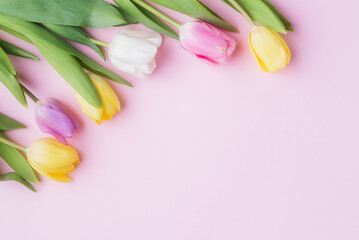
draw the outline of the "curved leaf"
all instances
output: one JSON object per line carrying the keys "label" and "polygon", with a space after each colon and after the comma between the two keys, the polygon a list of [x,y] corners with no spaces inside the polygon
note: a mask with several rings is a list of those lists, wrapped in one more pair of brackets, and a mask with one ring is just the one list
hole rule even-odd
{"label": "curved leaf", "polygon": [[[114,1],[122,10],[126,12],[138,21],[157,32],[167,35],[176,39],[178,39],[178,35],[167,25],[160,20],[151,13],[138,6],[135,4],[130,0],[114,0]],[[156,20],[153,19],[158,19]]]}
{"label": "curved leaf", "polygon": [[[27,161],[24,157],[18,150],[3,143],[0,143],[0,157],[15,171],[22,177],[28,180],[33,182],[38,183],[38,180],[33,170]],[[0,137],[6,138],[4,137],[6,137],[1,131],[0,133]]]}
{"label": "curved leaf", "polygon": [[8,54],[12,55],[26,58],[34,60],[40,60],[36,56],[6,41],[0,39],[0,47]]}
{"label": "curved leaf", "polygon": [[292,24],[281,14],[269,0],[261,0],[269,6],[272,10],[281,20],[284,25],[288,31],[294,31],[294,30],[291,26]]}
{"label": "curved leaf", "polygon": [[100,28],[114,26],[124,24],[126,23],[124,19],[114,6],[102,0],[25,0],[0,0],[0,13],[19,18],[27,21],[50,24],[89,27],[92,28]]}
{"label": "curved leaf", "polygon": [[[261,0],[235,0],[248,14],[254,21],[273,30],[277,32],[284,33],[286,33],[286,28],[279,17],[277,15],[268,5]],[[227,0],[221,0],[223,1],[235,9],[231,3]]]}
{"label": "curved leaf", "polygon": [[0,80],[10,91],[20,103],[26,107],[27,107],[27,102],[22,88],[16,77],[16,72],[9,59],[3,49],[0,46]]}
{"label": "curved leaf", "polygon": [[25,126],[19,122],[1,113],[0,114],[0,130],[9,130],[16,129],[25,128]]}
{"label": "curved leaf", "polygon": [[85,31],[78,27],[72,26],[57,25],[51,24],[44,24],[47,28],[59,35],[65,38],[70,40],[87,46],[91,48],[95,51],[105,60],[106,58],[105,54],[103,52],[99,46],[98,46],[93,42],[92,42],[90,37]]}
{"label": "curved leaf", "polygon": [[201,2],[197,0],[180,0],[182,1],[174,0],[148,0],[150,1],[163,6],[182,13],[192,17],[209,23],[220,28],[233,32],[237,32],[236,28],[221,18],[205,5]]}
{"label": "curved leaf", "polygon": [[109,79],[128,86],[132,86],[131,84],[119,76],[95,62],[91,59],[64,40],[38,25],[33,23],[27,22],[23,20],[7,16],[0,14],[0,24],[5,26],[13,31],[20,32],[36,46],[49,62],[70,85],[88,102],[95,107],[101,107],[101,102],[98,93],[91,81],[85,73],[80,65],[84,63],[92,69],[96,69],[96,73]]}
{"label": "curved leaf", "polygon": [[21,184],[23,185],[32,191],[36,192],[36,190],[32,185],[32,184],[27,181],[27,180],[23,178],[18,174],[15,172],[11,172],[4,174],[0,175],[0,181],[12,181],[10,180],[16,181]]}

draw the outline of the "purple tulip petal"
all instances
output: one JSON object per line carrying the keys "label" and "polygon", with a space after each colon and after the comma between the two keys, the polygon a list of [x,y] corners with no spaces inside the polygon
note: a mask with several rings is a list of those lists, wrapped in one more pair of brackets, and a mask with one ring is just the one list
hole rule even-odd
{"label": "purple tulip petal", "polygon": [[44,132],[51,134],[58,139],[62,143],[66,144],[66,140],[65,137],[70,138],[73,134],[75,130],[79,126],[78,122],[74,119],[67,109],[59,102],[57,100],[50,98],[42,99],[37,102],[36,109],[36,118],[39,128]]}

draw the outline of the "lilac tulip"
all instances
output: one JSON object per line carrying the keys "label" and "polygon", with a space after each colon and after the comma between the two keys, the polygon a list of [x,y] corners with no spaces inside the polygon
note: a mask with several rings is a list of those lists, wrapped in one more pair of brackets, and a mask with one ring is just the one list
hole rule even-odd
{"label": "lilac tulip", "polygon": [[67,144],[66,138],[71,138],[74,132],[79,126],[78,122],[75,119],[65,107],[58,101],[54,99],[50,98],[42,99],[37,101],[36,106],[36,120],[39,127],[42,132],[48,133],[52,135],[59,140],[62,144]]}
{"label": "lilac tulip", "polygon": [[196,21],[191,21],[181,26],[179,35],[180,39],[181,46],[186,50],[201,59],[213,64],[219,64],[227,62],[231,56],[235,49],[236,43],[234,39],[217,28],[211,25],[206,23],[199,20],[194,20]]}

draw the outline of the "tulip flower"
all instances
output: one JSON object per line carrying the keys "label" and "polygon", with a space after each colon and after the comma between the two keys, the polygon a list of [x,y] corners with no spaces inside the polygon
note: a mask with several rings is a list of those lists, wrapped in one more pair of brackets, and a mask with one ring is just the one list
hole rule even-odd
{"label": "tulip flower", "polygon": [[219,64],[227,62],[230,58],[236,47],[236,43],[234,39],[226,34],[222,31],[215,27],[199,20],[197,20],[188,22],[180,27],[180,32],[179,34],[181,46],[186,50],[201,59],[213,64]]}
{"label": "tulip flower", "polygon": [[[42,175],[53,180],[61,182],[69,182],[72,180],[66,175],[75,169],[74,164],[79,163],[79,157],[75,149],[68,145],[61,144],[57,139],[51,138],[45,138],[36,140],[32,142],[28,148],[17,144],[1,136],[0,137],[0,142],[26,153],[28,162],[33,169]],[[16,168],[22,171],[27,168],[20,166]]]}
{"label": "tulip flower", "polygon": [[110,120],[114,114],[120,111],[120,103],[118,98],[115,93],[111,87],[106,81],[106,80],[99,76],[95,74],[89,73],[88,75],[94,85],[100,96],[102,104],[102,108],[96,108],[89,103],[80,95],[76,92],[76,97],[83,112],[91,118],[96,124],[101,124],[103,120]]}
{"label": "tulip flower", "polygon": [[263,71],[270,72],[274,73],[281,69],[283,69],[290,63],[291,53],[287,45],[281,36],[277,33],[272,30],[267,28],[263,26],[255,26],[249,36],[249,43],[253,54],[258,62],[260,66]]}
{"label": "tulip flower", "polygon": [[65,107],[65,106],[58,101],[52,98],[44,98],[46,99],[41,99],[36,102],[36,120],[39,127],[41,131],[51,134],[59,140],[63,144],[67,144],[66,138],[71,138],[74,132],[79,126],[78,122],[76,120]]}
{"label": "tulip flower", "polygon": [[71,138],[74,132],[79,126],[79,124],[73,116],[62,103],[55,99],[51,98],[38,99],[30,90],[25,87],[26,86],[21,85],[22,89],[23,89],[25,94],[31,98],[36,104],[35,111],[35,115],[37,123],[41,131],[48,133],[52,135],[56,138],[63,144],[67,144],[66,138]]}
{"label": "tulip flower", "polygon": [[70,172],[73,171],[75,167],[74,164],[79,162],[79,158],[77,153],[75,149],[68,145],[64,145],[55,139],[47,138],[39,139],[31,143],[31,145],[27,148],[26,152],[28,160],[30,164],[37,172],[46,177],[56,181],[63,182],[69,182],[72,180],[66,175]]}
{"label": "tulip flower", "polygon": [[[276,32],[264,26],[258,26],[252,18],[247,12],[241,5],[239,1],[233,0],[227,0],[227,3],[231,5],[235,9],[243,15],[250,24],[252,26],[252,30],[249,36],[249,42],[250,48],[253,54],[260,66],[263,71],[275,73],[279,70],[284,68],[290,63],[291,53],[287,45],[281,36]],[[281,23],[285,34],[286,30],[294,30],[290,27],[290,23],[276,10],[274,6],[268,6],[269,11],[275,10],[273,14],[279,13],[278,20],[285,19]],[[260,21],[260,18],[255,21]]]}
{"label": "tulip flower", "polygon": [[145,77],[153,72],[156,67],[156,63],[155,58],[157,50],[162,44],[162,38],[160,34],[156,32],[152,31],[141,31],[137,30],[121,29],[113,39],[109,46],[109,57],[113,65],[122,71],[133,75],[139,77]]}

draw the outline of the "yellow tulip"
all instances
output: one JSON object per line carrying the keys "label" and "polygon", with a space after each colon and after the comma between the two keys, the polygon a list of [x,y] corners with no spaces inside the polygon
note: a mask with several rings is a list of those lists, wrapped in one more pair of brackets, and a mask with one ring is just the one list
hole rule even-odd
{"label": "yellow tulip", "polygon": [[114,114],[120,111],[120,103],[118,98],[115,93],[111,87],[106,81],[106,80],[99,76],[95,74],[89,73],[88,75],[98,92],[100,96],[102,104],[102,108],[96,108],[90,104],[76,92],[76,97],[78,101],[83,112],[91,118],[95,122],[98,124],[101,124],[103,120],[110,120]]}
{"label": "yellow tulip", "polygon": [[46,138],[42,139],[35,140],[26,150],[28,160],[31,166],[39,173],[44,176],[56,181],[63,182],[70,182],[71,180],[66,174],[74,170],[74,163],[79,163],[79,158],[77,153],[75,149],[68,145],[61,144],[58,140],[50,138]]}
{"label": "yellow tulip", "polygon": [[255,26],[249,36],[249,44],[252,51],[260,66],[263,71],[270,72],[274,73],[281,69],[284,69],[289,62],[291,57],[291,53],[287,45],[281,36],[275,32],[263,26]]}

